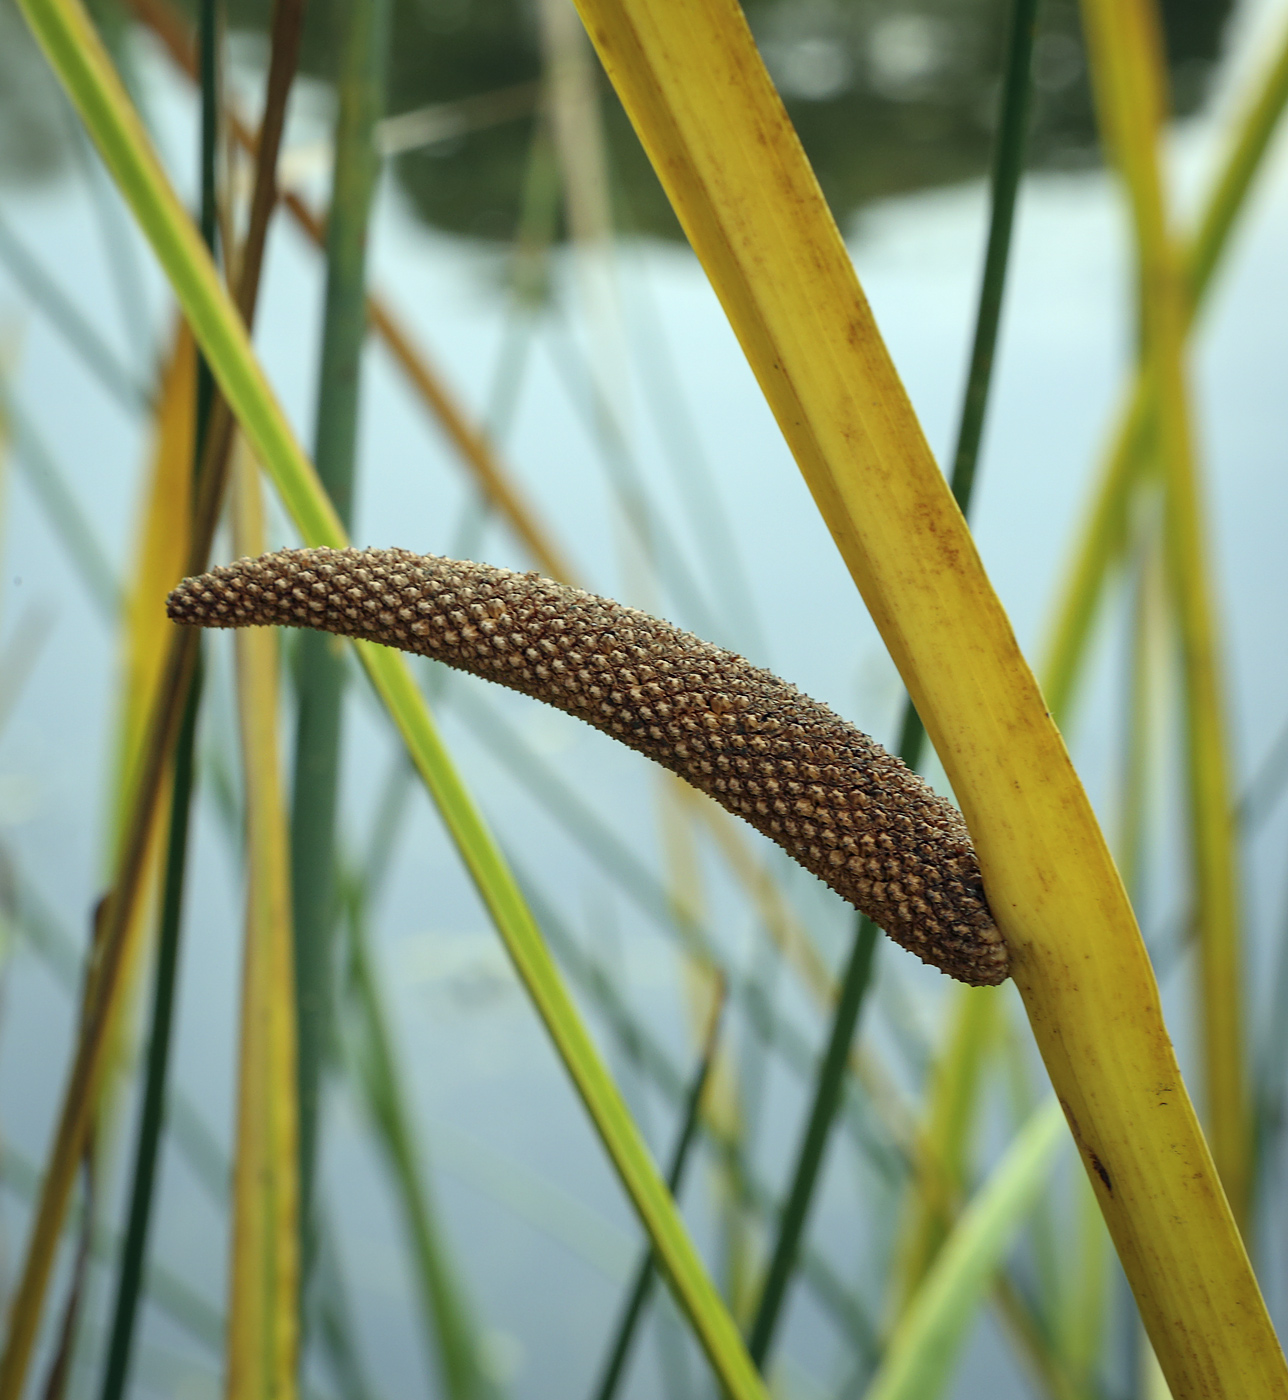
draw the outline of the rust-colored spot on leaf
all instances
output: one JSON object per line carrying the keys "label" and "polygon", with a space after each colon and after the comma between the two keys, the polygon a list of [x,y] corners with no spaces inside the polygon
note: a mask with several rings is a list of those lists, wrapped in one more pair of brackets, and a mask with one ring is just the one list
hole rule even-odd
{"label": "rust-colored spot on leaf", "polygon": [[1094,1170],[1101,1180],[1109,1193],[1113,1195],[1113,1184],[1108,1170],[1095,1152],[1088,1150],[1089,1159]]}

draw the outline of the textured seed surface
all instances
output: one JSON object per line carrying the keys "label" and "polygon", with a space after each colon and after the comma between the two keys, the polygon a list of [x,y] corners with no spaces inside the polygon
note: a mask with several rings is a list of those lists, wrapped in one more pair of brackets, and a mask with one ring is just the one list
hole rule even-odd
{"label": "textured seed surface", "polygon": [[419,653],[514,689],[575,715],[663,765],[750,823],[921,959],[970,984],[997,984],[1008,976],[1008,954],[984,898],[978,864],[963,821],[955,808],[867,735],[778,677],[647,614],[531,574],[402,550],[285,551],[232,564],[183,582],[168,598],[169,616],[181,624],[222,627],[273,625],[315,628]]}

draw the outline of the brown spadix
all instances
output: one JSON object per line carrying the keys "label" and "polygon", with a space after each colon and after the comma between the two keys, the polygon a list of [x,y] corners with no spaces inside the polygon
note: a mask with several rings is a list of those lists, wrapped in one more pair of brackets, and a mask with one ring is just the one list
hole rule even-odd
{"label": "brown spadix", "polygon": [[284,551],[238,562],[184,581],[168,597],[168,615],[178,623],[211,627],[284,626],[313,628],[419,653],[524,693],[574,715],[666,767],[767,836],[910,951],[961,981],[994,985],[1008,977],[1008,953],[989,911],[976,858],[962,819],[954,807],[867,735],[775,675],[648,614],[529,573],[389,549]]}

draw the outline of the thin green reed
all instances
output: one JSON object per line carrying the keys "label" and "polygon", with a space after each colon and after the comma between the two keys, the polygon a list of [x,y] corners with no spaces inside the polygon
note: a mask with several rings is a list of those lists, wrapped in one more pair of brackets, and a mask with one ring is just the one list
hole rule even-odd
{"label": "thin green reed", "polygon": [[[1016,0],[1008,42],[998,138],[995,146],[992,176],[990,224],[968,377],[949,482],[960,509],[969,517],[990,389],[1008,265],[1017,196],[1023,170],[1027,142],[1033,44],[1038,0]],[[910,700],[905,702],[898,752],[913,769],[918,768],[924,748],[925,730]]]}
{"label": "thin green reed", "polygon": [[777,1237],[747,1344],[753,1360],[763,1371],[796,1263],[800,1243],[839,1100],[850,1048],[871,979],[877,929],[870,919],[861,919],[835,1011],[826,1051],[820,1065],[810,1115],[801,1141],[792,1182],[778,1221]]}
{"label": "thin green reed", "polygon": [[[553,905],[543,900],[533,879],[512,851],[507,854],[546,938],[564,970],[590,1002],[631,1062],[673,1106],[682,1107],[687,1091],[682,1073],[644,1022],[635,1015],[613,975],[576,942]],[[858,1351],[869,1368],[875,1366],[879,1351],[876,1324],[826,1259],[805,1245],[800,1252],[801,1274],[820,1304],[834,1319],[839,1333]],[[764,1225],[774,1218],[773,1195],[745,1158],[738,1141],[701,1116],[698,1123],[710,1149],[728,1175],[740,1204]],[[760,1036],[766,1033],[754,1002],[742,1006]],[[733,999],[734,984],[726,979],[727,994]]]}
{"label": "thin green reed", "polygon": [[[391,0],[357,0],[348,10],[341,49],[331,206],[327,234],[327,274],[315,438],[315,461],[318,473],[346,529],[351,525],[362,354],[366,328],[366,249],[370,211],[380,166],[373,131],[382,112]],[[307,1283],[310,1255],[310,1222],[317,1143],[319,1091],[333,1018],[333,972],[338,909],[335,876],[335,830],[344,666],[333,640],[310,632],[300,638],[298,656],[298,714],[291,821],[291,867],[298,1032],[302,1288]]]}
{"label": "thin green reed", "polygon": [[[1056,722],[1065,724],[1093,627],[1113,567],[1125,546],[1129,514],[1142,473],[1150,460],[1149,448],[1155,413],[1151,388],[1139,376],[1124,404],[1124,412],[1108,459],[1085,539],[1061,603],[1043,677],[1043,689]],[[1219,270],[1288,99],[1288,26],[1284,28],[1275,54],[1240,122],[1190,243],[1186,262],[1191,320],[1201,312],[1214,276]]]}
{"label": "thin green reed", "polygon": [[[666,935],[674,938],[702,964],[716,964],[716,945],[710,930],[675,908],[658,878],[608,827],[581,796],[519,738],[476,686],[469,687],[469,704],[459,703],[465,687],[451,684],[443,689],[441,703],[455,705],[454,713],[617,886]],[[750,1027],[765,1045],[772,1045],[792,1072],[805,1077],[815,1070],[806,1038],[768,1002],[755,980],[736,975],[725,967],[731,1000],[747,1017]],[[886,1144],[875,1141],[863,1119],[853,1094],[843,1097],[847,1127],[868,1162],[887,1179],[895,1180],[902,1167]],[[549,914],[542,914],[543,930]]]}
{"label": "thin green reed", "polygon": [[[103,1392],[106,1400],[121,1395],[128,1373],[131,1342],[141,1284],[159,1141],[165,1117],[167,1067],[181,921],[188,820],[196,774],[193,751],[200,698],[201,670],[198,658],[184,704],[184,715],[177,742],[170,832],[164,881],[152,1029],[131,1206]],[[278,0],[274,7],[272,52],[249,223],[241,251],[238,305],[248,324],[253,324],[268,223],[274,206],[273,190],[286,104],[296,67],[301,11],[297,0]],[[232,438],[230,417],[203,356],[198,361],[192,534],[194,559],[205,559],[222,495]],[[212,249],[218,222],[217,158],[219,131],[218,0],[208,0],[202,9],[200,28],[201,133],[201,232]]]}
{"label": "thin green reed", "polygon": [[71,144],[93,207],[103,253],[110,275],[121,328],[131,345],[135,363],[148,366],[158,358],[153,329],[142,310],[148,306],[139,247],[127,213],[82,124],[69,104],[64,102],[61,107]]}
{"label": "thin green reed", "polygon": [[473,1310],[428,1187],[419,1138],[408,1103],[382,989],[370,954],[366,924],[367,882],[359,877],[349,880],[344,895],[349,973],[351,1037],[356,1047],[357,1088],[362,1095],[404,1219],[408,1249],[419,1291],[424,1335],[437,1369],[436,1385],[449,1400],[488,1400],[497,1393],[487,1374]]}
{"label": "thin green reed", "polygon": [[[177,1274],[158,1261],[149,1263],[143,1285],[143,1293],[147,1300],[181,1332],[217,1358],[221,1353],[224,1337],[224,1319],[219,1309],[210,1303]],[[34,1202],[40,1189],[42,1169],[9,1144],[0,1144],[0,1185],[27,1206]],[[91,1261],[108,1269],[119,1256],[122,1240],[98,1222],[91,1231],[90,1242]],[[70,1217],[74,1227],[80,1223],[74,1212]]]}
{"label": "thin green reed", "polygon": [[[319,1208],[316,1227],[318,1270],[315,1293],[319,1342],[343,1400],[379,1400],[366,1382],[358,1353],[351,1310],[337,1252],[335,1227],[324,1209]],[[168,1139],[215,1209],[223,1215],[228,1204],[232,1164],[200,1106],[177,1084],[169,1085],[163,1116]],[[16,931],[62,990],[71,997],[77,995],[82,958],[69,931],[62,926],[37,889],[16,871]],[[217,1357],[223,1352],[225,1319],[219,1309],[209,1304],[154,1257],[149,1260],[141,1282],[141,1295]],[[11,1149],[0,1148],[0,1184],[29,1202],[39,1182],[39,1171]],[[113,1265],[121,1253],[120,1242],[96,1224],[91,1241],[91,1260],[103,1266]],[[238,815],[230,808],[220,812],[229,846],[236,848],[244,835]],[[384,843],[373,839],[372,847],[384,849]]]}
{"label": "thin green reed", "polygon": [[[103,1400],[121,1400],[128,1380],[153,1205],[157,1190],[156,1174],[164,1115],[186,877],[190,818],[195,781],[195,738],[201,703],[203,667],[199,648],[176,743],[144,1092],[137,1137],[129,1213],[101,1394]],[[200,227],[206,246],[215,252],[218,214],[216,172],[219,113],[217,44],[219,32],[218,0],[202,0],[200,11],[200,47],[201,103],[200,150],[201,189]],[[193,503],[199,499],[200,478],[214,397],[214,380],[204,356],[197,356],[196,412],[193,451]]]}
{"label": "thin green reed", "polygon": [[111,1334],[101,1394],[103,1400],[121,1400],[128,1379],[153,1206],[157,1190],[156,1172],[163,1124],[185,883],[191,801],[195,782],[193,757],[202,686],[202,667],[199,659],[188,693],[175,753],[172,803],[168,836],[144,1094],[136,1146],[129,1217],[121,1256]]}
{"label": "thin green reed", "polygon": [[[990,386],[1011,241],[1015,204],[1023,168],[1027,135],[1033,41],[1038,0],[1015,0],[1007,46],[999,128],[992,170],[990,224],[971,360],[950,481],[962,512],[969,511]],[[840,991],[826,1048],[818,1069],[815,1092],[779,1223],[778,1233],[750,1334],[749,1348],[754,1361],[763,1369],[774,1339],[823,1161],[848,1057],[871,978],[877,928],[862,915]],[[905,703],[899,746],[900,756],[913,769],[919,765],[926,733],[910,700]]]}
{"label": "thin green reed", "polygon": [[[719,1031],[726,993],[722,984],[719,990],[717,1005],[713,1011],[696,1073],[687,1093],[681,1126],[667,1174],[667,1184],[673,1196],[679,1199],[692,1146],[696,1140],[703,1100],[719,1041]],[[639,1323],[657,1278],[655,1254],[649,1249],[640,1262],[608,1354],[600,1382],[595,1391],[597,1400],[612,1400],[620,1385]]]}

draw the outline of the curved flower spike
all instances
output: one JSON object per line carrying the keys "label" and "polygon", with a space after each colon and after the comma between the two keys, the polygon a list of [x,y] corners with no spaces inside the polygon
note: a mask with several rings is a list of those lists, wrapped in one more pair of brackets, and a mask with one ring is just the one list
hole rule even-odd
{"label": "curved flower spike", "polygon": [[767,836],[910,951],[959,980],[976,985],[998,984],[1008,976],[1008,953],[985,900],[979,867],[962,818],[953,806],[868,736],[773,674],[647,614],[538,576],[392,549],[287,550],[232,564],[180,584],[168,597],[168,615],[181,624],[214,627],[277,625],[314,628],[419,653],[532,696],[579,718],[662,764]]}

